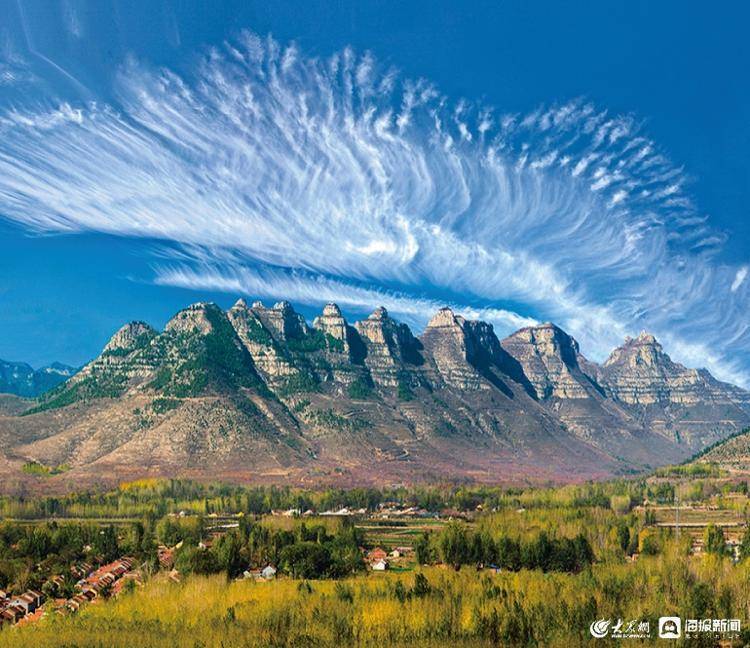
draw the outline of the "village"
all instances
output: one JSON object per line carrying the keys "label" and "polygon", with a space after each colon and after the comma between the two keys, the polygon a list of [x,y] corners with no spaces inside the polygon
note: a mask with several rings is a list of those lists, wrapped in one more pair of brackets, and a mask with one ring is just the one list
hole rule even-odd
{"label": "village", "polygon": [[[115,528],[103,520],[99,529],[108,528],[124,551],[115,559],[105,560],[89,543],[82,546],[79,559],[72,561],[65,569],[26,589],[0,590],[0,627],[31,625],[50,614],[72,615],[86,607],[137,589],[150,579],[178,583],[191,574],[201,575],[225,571],[232,580],[261,582],[292,578],[336,578],[355,574],[410,573],[428,564],[446,569],[466,564],[490,574],[516,570],[525,565],[500,554],[514,551],[512,543],[483,554],[468,546],[479,535],[483,519],[496,519],[504,526],[538,534],[534,508],[521,506],[500,508],[477,504],[463,510],[444,506],[436,510],[386,500],[369,508],[344,506],[317,510],[310,508],[278,508],[259,516],[231,510],[201,514],[190,508],[169,512],[147,532],[140,528],[141,544],[133,545],[137,552],[128,553],[128,524],[138,528],[139,522],[124,520]],[[634,563],[645,556],[658,554],[666,538],[690,538],[689,553],[696,557],[717,551],[735,563],[742,558],[742,538],[745,531],[744,496],[731,494],[720,500],[686,503],[678,506],[645,498],[622,513],[638,531],[623,548],[625,562]],[[330,552],[327,565],[314,572],[300,571],[292,550],[313,549],[313,545]],[[465,529],[456,537],[467,546],[453,558],[435,539],[447,530]],[[336,545],[343,542],[352,549],[345,565],[336,563]],[[575,571],[588,560],[586,549],[582,563],[572,563],[559,569]],[[105,533],[101,530],[94,533],[94,538]]]}
{"label": "village", "polygon": [[[114,561],[104,562],[94,556],[71,563],[67,574],[56,574],[43,581],[41,586],[19,594],[0,590],[0,627],[33,623],[49,614],[74,614],[84,607],[118,595],[124,590],[140,586],[144,579],[143,565],[137,567],[135,557],[124,555]],[[358,547],[363,567],[375,573],[393,569],[400,570],[412,569],[415,563],[412,541],[416,534],[441,528],[449,519],[466,519],[466,515],[454,510],[434,512],[418,507],[401,506],[396,502],[384,502],[372,510],[346,507],[320,511],[293,509],[273,510],[265,517],[271,527],[275,526],[272,520],[287,520],[292,524],[306,520],[313,524],[318,520],[335,524],[341,520],[354,520],[367,542]],[[196,550],[207,554],[227,533],[236,533],[245,517],[242,513],[210,513],[201,517],[189,509],[167,514],[166,519],[177,525],[201,521]],[[184,574],[176,567],[176,559],[185,542],[180,540],[169,546],[163,543],[156,545],[157,572],[171,581],[180,582]],[[262,565],[247,565],[236,578],[266,581],[278,578],[278,566],[270,562]],[[91,545],[82,548],[90,554]],[[155,575],[151,566],[148,574]]]}
{"label": "village", "polygon": [[[0,589],[0,626],[30,623],[38,620],[48,613],[56,613],[67,614],[76,612],[84,605],[105,597],[118,595],[127,582],[141,583],[140,576],[132,571],[133,565],[132,558],[124,557],[95,569],[90,563],[78,563],[71,566],[71,575],[78,579],[75,585],[75,594],[69,598],[52,598],[47,601],[48,597],[40,591],[30,590],[14,597]],[[64,578],[58,574],[48,581],[51,591],[59,591],[64,585]]]}

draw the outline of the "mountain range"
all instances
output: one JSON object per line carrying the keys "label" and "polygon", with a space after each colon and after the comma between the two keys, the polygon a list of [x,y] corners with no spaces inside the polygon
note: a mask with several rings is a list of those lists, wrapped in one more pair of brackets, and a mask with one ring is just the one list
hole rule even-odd
{"label": "mountain range", "polygon": [[335,304],[327,304],[311,325],[286,301],[269,306],[240,300],[226,312],[211,302],[194,304],[176,314],[160,332],[143,322],[130,322],[117,331],[97,358],[36,401],[0,400],[0,472],[9,476],[8,485],[26,483],[22,467],[29,462],[66,468],[50,479],[66,483],[100,482],[153,475],[206,477],[259,482],[358,484],[387,484],[421,481],[472,481],[508,483],[577,481],[631,473],[682,460],[750,425],[750,392],[717,380],[706,370],[689,369],[671,360],[657,340],[647,333],[625,340],[601,366],[584,358],[576,341],[553,323],[524,328],[500,341],[489,323],[468,320],[446,308],[439,310],[419,337],[380,307],[365,319],[350,325]]}
{"label": "mountain range", "polygon": [[56,362],[36,370],[26,363],[5,361],[0,359],[0,393],[32,398],[37,397],[63,382],[76,373],[76,368]]}

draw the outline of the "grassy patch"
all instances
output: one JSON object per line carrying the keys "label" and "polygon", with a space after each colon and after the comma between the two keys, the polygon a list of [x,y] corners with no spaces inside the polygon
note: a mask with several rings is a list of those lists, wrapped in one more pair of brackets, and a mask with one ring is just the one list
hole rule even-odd
{"label": "grassy patch", "polygon": [[306,373],[299,373],[289,377],[280,384],[276,391],[280,397],[284,397],[303,392],[314,392],[318,391],[318,383],[313,375]]}
{"label": "grassy patch", "polygon": [[179,407],[182,402],[180,399],[170,398],[156,398],[151,405],[152,409],[155,414],[163,414]]}
{"label": "grassy patch", "polygon": [[299,337],[286,340],[287,347],[293,352],[302,353],[308,353],[318,351],[326,350],[326,337],[324,333],[316,329],[311,329],[306,335]]}
{"label": "grassy patch", "polygon": [[61,408],[77,402],[105,398],[117,398],[124,392],[127,382],[127,377],[124,373],[101,369],[96,369],[92,374],[72,384],[65,383],[47,393],[42,399],[38,405],[24,412],[22,416],[29,415],[48,410]]}
{"label": "grassy patch", "polygon": [[365,400],[371,397],[373,387],[372,383],[368,377],[360,377],[348,386],[347,391],[349,397],[356,400]]}
{"label": "grassy patch", "polygon": [[404,401],[410,401],[414,399],[414,394],[409,385],[404,380],[400,378],[398,383],[397,392],[397,396],[399,400]]}
{"label": "grassy patch", "polygon": [[322,427],[332,428],[353,431],[362,429],[367,427],[368,423],[361,419],[344,417],[332,409],[325,410],[315,410],[309,414],[309,418],[310,422]]}
{"label": "grassy patch", "polygon": [[50,476],[63,473],[71,469],[68,464],[60,464],[56,466],[48,466],[39,462],[31,461],[25,463],[22,467],[22,471],[27,474],[38,476]]}
{"label": "grassy patch", "polygon": [[306,409],[310,405],[310,401],[306,399],[302,399],[295,403],[292,408],[292,413],[300,413]]}

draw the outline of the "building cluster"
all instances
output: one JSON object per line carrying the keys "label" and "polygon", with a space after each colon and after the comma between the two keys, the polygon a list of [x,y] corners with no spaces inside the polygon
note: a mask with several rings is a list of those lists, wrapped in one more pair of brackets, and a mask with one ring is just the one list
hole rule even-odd
{"label": "building cluster", "polygon": [[353,516],[365,516],[368,512],[366,508],[353,509],[348,507],[327,510],[319,513],[311,509],[303,510],[299,508],[293,508],[285,510],[274,510],[270,513],[274,516],[289,517],[310,517],[318,515],[327,517],[334,516],[344,517]]}
{"label": "building cluster", "polygon": [[366,562],[373,571],[385,571],[389,569],[393,561],[397,562],[402,558],[412,553],[413,549],[410,547],[404,546],[395,548],[389,552],[380,547],[376,547],[366,553]]}
{"label": "building cluster", "polygon": [[261,569],[249,569],[243,572],[243,576],[245,579],[264,580],[273,580],[277,574],[277,569],[272,565],[268,565]]}
{"label": "building cluster", "polygon": [[0,589],[0,626],[14,624],[29,616],[36,614],[41,607],[44,597],[42,593],[33,590],[29,590],[18,596],[12,596]]}
{"label": "building cluster", "polygon": [[396,502],[384,502],[379,505],[374,517],[385,519],[394,518],[434,518],[439,517],[437,513],[428,510],[420,507],[405,507]]}
{"label": "building cluster", "polygon": [[[742,546],[741,540],[737,537],[728,537],[725,542],[725,549],[726,555],[730,557],[733,563],[737,563],[741,560],[742,556],[741,550]],[[700,555],[704,554],[706,550],[704,541],[702,537],[698,536],[692,538],[690,552],[693,555]]]}
{"label": "building cluster", "polygon": [[171,570],[174,566],[176,552],[182,547],[183,543],[182,540],[173,547],[168,547],[165,545],[159,545],[157,548],[157,557],[161,567],[167,570]]}
{"label": "building cluster", "polygon": [[118,560],[100,567],[79,580],[76,584],[78,593],[66,601],[64,607],[71,611],[77,611],[80,607],[107,592],[114,594],[119,592],[126,576],[131,573],[133,562],[131,557],[123,557]]}
{"label": "building cluster", "polygon": [[[58,600],[58,609],[66,611],[77,611],[83,604],[93,600],[108,589],[114,596],[118,593],[127,578],[132,577],[132,558],[124,557],[119,560],[93,570],[93,566],[88,563],[77,563],[71,566],[71,574],[80,580],[76,583],[77,592],[72,598]],[[17,596],[11,596],[0,590],[0,626],[26,622],[39,618],[43,614],[42,604],[45,598],[42,593],[31,590]],[[60,587],[64,586],[65,580],[63,576],[57,575],[49,580]]]}
{"label": "building cluster", "polygon": [[[318,515],[329,517],[334,516],[338,517],[365,516],[370,515],[384,519],[401,517],[410,518],[434,518],[439,517],[438,513],[418,507],[404,507],[397,502],[383,502],[372,512],[365,508],[355,508],[345,507],[317,512],[311,509],[305,510],[298,508],[293,508],[285,510],[273,510],[271,515],[285,517],[309,517]],[[461,512],[448,510],[446,515],[462,515]]]}

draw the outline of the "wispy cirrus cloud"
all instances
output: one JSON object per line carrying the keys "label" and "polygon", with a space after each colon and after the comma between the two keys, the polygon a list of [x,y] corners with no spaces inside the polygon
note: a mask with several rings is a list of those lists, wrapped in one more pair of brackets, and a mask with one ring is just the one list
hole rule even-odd
{"label": "wispy cirrus cloud", "polygon": [[523,327],[538,325],[537,320],[500,308],[479,308],[406,294],[395,291],[355,285],[344,280],[339,280],[317,274],[312,275],[298,271],[288,271],[276,268],[256,268],[211,265],[201,267],[177,265],[161,267],[157,270],[156,282],[160,284],[198,290],[221,290],[231,293],[276,298],[280,296],[297,304],[316,305],[328,302],[335,302],[345,309],[362,313],[368,312],[376,306],[383,306],[402,321],[415,326],[420,326],[434,315],[439,308],[449,306],[468,319],[480,319],[490,322],[500,331],[513,331]]}
{"label": "wispy cirrus cloud", "polygon": [[0,90],[4,86],[10,86],[22,83],[29,83],[33,80],[33,76],[30,71],[27,63],[17,51],[10,33],[7,29],[0,29]]}
{"label": "wispy cirrus cloud", "polygon": [[731,292],[735,292],[742,286],[746,279],[748,274],[748,266],[743,266],[738,269],[736,273],[733,281],[730,288]]}
{"label": "wispy cirrus cloud", "polygon": [[579,339],[584,351],[599,359],[626,334],[647,328],[674,341],[672,348],[705,365],[724,378],[748,384],[747,368],[736,356],[750,353],[750,335],[740,314],[747,311],[749,293],[740,269],[719,264],[715,258],[725,240],[691,202],[684,171],[671,163],[632,116],[614,116],[583,100],[540,108],[526,115],[507,114],[465,101],[452,102],[427,81],[402,79],[393,70],[381,68],[371,55],[345,50],[325,59],[309,58],[296,48],[248,33],[208,52],[194,70],[181,74],[128,61],[117,78],[117,106],[97,104],[14,108],[0,112],[0,212],[38,231],[96,231],[166,240],[183,247],[181,262],[156,265],[156,279],[162,283],[318,301],[336,300],[360,309],[381,302],[419,324],[433,307],[449,298],[459,308],[480,310],[502,328],[533,320],[532,313],[558,322]]}

